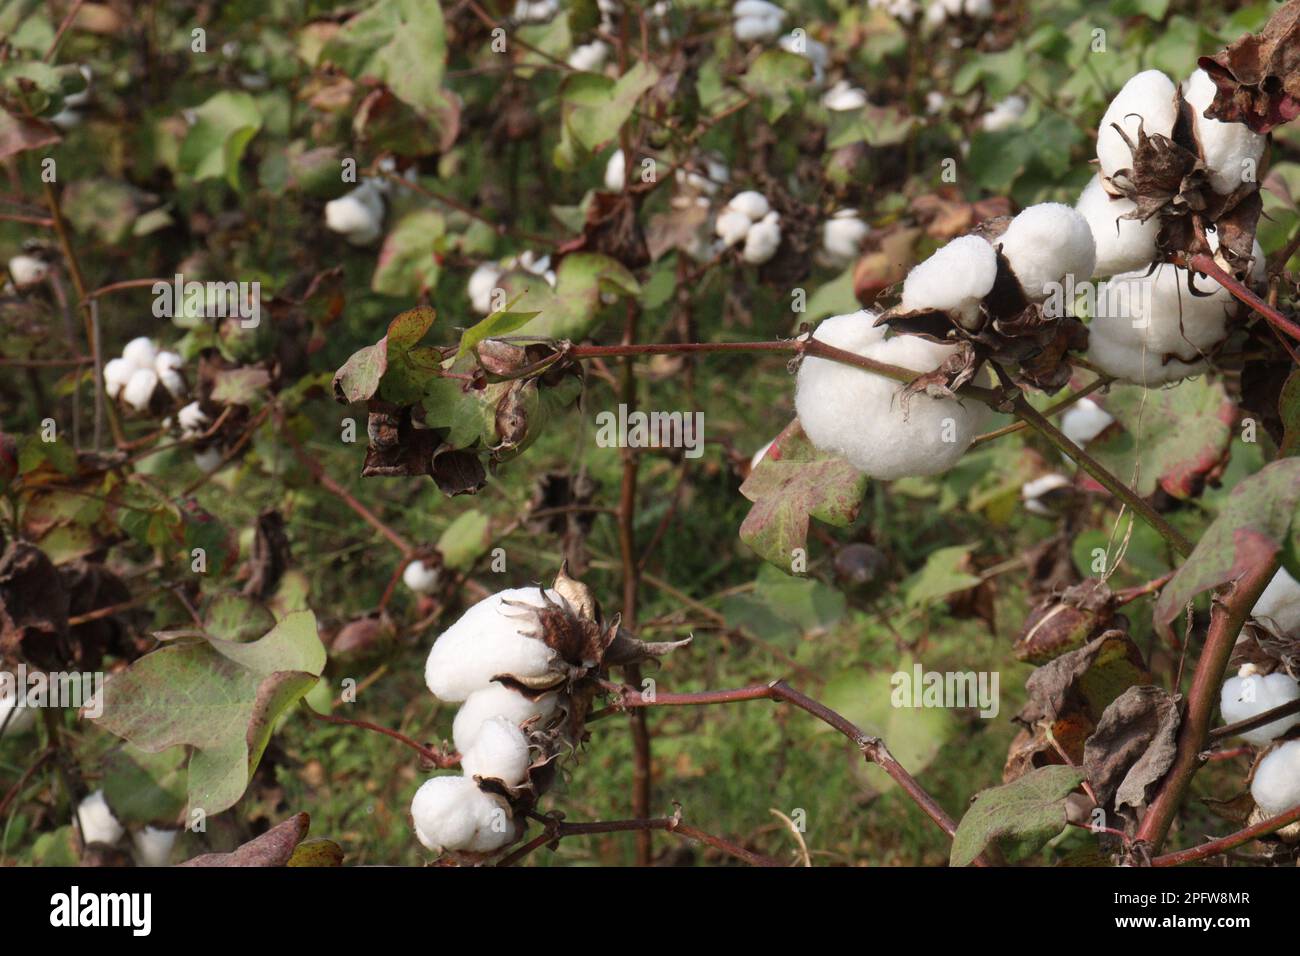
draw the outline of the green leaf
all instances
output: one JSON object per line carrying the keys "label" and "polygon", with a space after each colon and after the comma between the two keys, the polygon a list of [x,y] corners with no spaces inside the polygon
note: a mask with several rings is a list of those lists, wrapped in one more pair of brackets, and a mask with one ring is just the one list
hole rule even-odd
{"label": "green leaf", "polygon": [[757,57],[742,78],[742,85],[748,93],[763,100],[765,105],[764,114],[769,122],[775,122],[789,110],[796,100],[801,102],[812,75],[812,62],[806,57],[780,49],[765,50]]}
{"label": "green leaf", "polygon": [[589,153],[598,151],[615,138],[633,110],[639,97],[658,81],[658,72],[654,66],[639,60],[631,69],[616,81],[595,73],[573,73],[566,77],[560,89],[563,134],[574,144]]}
{"label": "green leaf", "polygon": [[239,165],[248,144],[262,127],[262,116],[253,97],[246,92],[220,92],[194,110],[195,120],[180,148],[179,162],[181,170],[198,180],[222,178],[237,192],[240,188]]}
{"label": "green leaf", "polygon": [[1284,428],[1284,437],[1279,451],[1282,456],[1294,456],[1300,454],[1300,370],[1291,373],[1284,384],[1279,397],[1279,412]]}
{"label": "green leaf", "polygon": [[470,352],[485,339],[506,335],[524,326],[540,313],[536,311],[527,312],[511,311],[501,311],[488,316],[463,332],[456,358],[459,359]]}
{"label": "green leaf", "polygon": [[1035,769],[1010,784],[980,792],[958,825],[951,848],[950,865],[956,867],[967,866],[990,846],[995,846],[1012,862],[1022,860],[1037,852],[1067,826],[1065,800],[1085,778],[1083,772],[1077,768],[1054,765]]}
{"label": "green leaf", "polygon": [[397,297],[414,298],[435,286],[441,271],[437,256],[438,247],[445,233],[445,221],[440,214],[428,209],[410,213],[401,219],[387,236],[380,251],[371,284],[372,291]]}
{"label": "green leaf", "polygon": [[134,662],[130,667],[108,678],[101,692],[103,708],[98,724],[150,754],[178,746],[194,747],[188,766],[188,807],[214,814],[231,806],[240,798],[269,740],[275,721],[314,685],[325,664],[326,653],[318,637],[315,617],[309,610],[289,614],[264,637],[249,644],[213,639],[166,645]]}
{"label": "green leaf", "polygon": [[467,570],[485,552],[490,541],[489,530],[490,524],[487,514],[477,510],[471,510],[461,514],[444,530],[437,543],[437,549],[442,555],[446,566],[453,570]]}
{"label": "green leaf", "polygon": [[581,338],[590,332],[601,305],[601,292],[609,292],[617,295],[638,296],[640,289],[637,280],[622,264],[607,256],[594,253],[575,253],[565,257],[557,270],[556,287],[552,290],[543,278],[523,271],[510,272],[501,278],[499,285],[514,302],[514,312],[534,311],[536,316],[518,329],[519,334],[541,338]]}
{"label": "green leaf", "polygon": [[975,545],[961,545],[938,549],[929,555],[924,566],[904,586],[906,603],[913,607],[918,607],[953,593],[971,588],[980,583],[980,578],[969,572],[970,563],[969,556]]}
{"label": "green leaf", "polygon": [[435,112],[442,108],[446,95],[442,88],[446,57],[445,31],[440,5],[422,0],[380,0],[347,21],[323,51],[323,57],[333,62],[354,79],[372,79],[385,83],[397,97],[419,109]]}
{"label": "green leaf", "polygon": [[790,574],[795,549],[805,549],[809,520],[814,517],[831,525],[844,526],[856,518],[866,486],[867,478],[842,459],[815,449],[796,418],[777,438],[739,489],[754,504],[740,529],[741,540],[767,561]]}
{"label": "green leaf", "polygon": [[103,786],[108,802],[118,819],[127,824],[172,824],[184,810],[186,799],[185,751],[181,748],[172,748],[156,753],[148,753],[127,743],[105,756]]}
{"label": "green leaf", "polygon": [[349,403],[366,400],[375,394],[387,366],[387,340],[382,340],[376,344],[364,347],[353,354],[337,372],[333,381],[333,386],[336,397],[339,401]]}
{"label": "green leaf", "polygon": [[222,592],[214,596],[208,605],[203,616],[204,628],[210,636],[234,642],[246,642],[254,639],[270,630],[275,625],[275,618],[266,606],[252,598],[236,592]]}
{"label": "green leaf", "polygon": [[917,119],[898,107],[882,107],[870,105],[861,110],[849,111],[832,111],[828,122],[827,149],[832,150],[861,142],[871,146],[890,146],[905,142],[917,124]]}

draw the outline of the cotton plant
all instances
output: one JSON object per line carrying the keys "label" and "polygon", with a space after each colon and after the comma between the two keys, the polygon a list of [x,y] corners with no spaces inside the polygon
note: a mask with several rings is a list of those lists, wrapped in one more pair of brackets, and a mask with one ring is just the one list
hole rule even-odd
{"label": "cotton plant", "polygon": [[137,412],[148,410],[160,388],[173,400],[183,398],[188,391],[183,372],[183,361],[179,354],[171,350],[159,349],[152,339],[146,336],[134,339],[125,346],[121,355],[105,363],[102,371],[104,387],[107,394]]}
{"label": "cotton plant", "polygon": [[103,790],[96,790],[81,800],[76,809],[74,821],[85,845],[96,844],[114,845],[125,835],[126,831],[111,809]]}
{"label": "cotton plant", "polygon": [[1128,272],[1145,271],[1156,256],[1156,245],[1159,228],[1159,218],[1153,217],[1144,222],[1129,216],[1137,209],[1135,202],[1124,197],[1111,195],[1104,187],[1099,173],[1087,185],[1076,202],[1075,209],[1088,223],[1094,239],[1096,253],[1093,278],[1105,278]]}
{"label": "cotton plant", "polygon": [[674,174],[675,181],[679,187],[702,196],[713,196],[724,186],[730,182],[730,169],[726,162],[715,154],[707,153],[690,165],[679,167]]}
{"label": "cotton plant", "polygon": [[863,89],[853,86],[846,80],[841,79],[826,90],[821,99],[822,106],[832,112],[847,112],[861,110],[866,107],[869,101],[867,95]]}
{"label": "cotton plant", "polygon": [[50,271],[50,264],[43,258],[27,253],[22,253],[11,258],[8,262],[8,272],[14,286],[18,291],[24,291],[35,287],[46,281]]}

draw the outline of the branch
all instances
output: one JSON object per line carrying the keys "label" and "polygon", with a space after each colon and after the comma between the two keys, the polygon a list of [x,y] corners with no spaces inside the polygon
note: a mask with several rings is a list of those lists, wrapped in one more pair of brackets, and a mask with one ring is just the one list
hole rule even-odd
{"label": "branch", "polygon": [[1261,299],[1242,283],[1222,269],[1211,256],[1203,253],[1191,257],[1188,264],[1192,270],[1205,274],[1214,279],[1240,301],[1249,306],[1276,329],[1287,334],[1296,340],[1300,340],[1300,326]]}
{"label": "branch", "polygon": [[1197,861],[1223,853],[1263,836],[1274,832],[1300,819],[1300,804],[1283,813],[1269,818],[1237,832],[1196,847],[1157,857],[1150,862],[1153,867],[1174,866]]}
{"label": "branch", "polygon": [[1298,698],[1248,718],[1210,730],[1207,735],[1209,740],[1213,741],[1232,736],[1238,735],[1264,726],[1274,721],[1300,712],[1300,698]]}
{"label": "branch", "polygon": [[460,754],[432,749],[397,731],[367,721],[350,719],[320,713],[304,702],[304,708],[312,718],[325,723],[359,728],[382,734],[398,741],[420,754],[424,759],[437,768],[444,769],[456,766],[460,761]]}
{"label": "branch", "polygon": [[1253,606],[1277,570],[1278,562],[1276,557],[1250,569],[1216,596],[1206,639],[1193,676],[1186,709],[1179,730],[1174,763],[1162,781],[1137,831],[1135,842],[1144,842],[1152,853],[1159,851],[1187,792],[1192,778],[1204,762],[1201,754],[1208,736],[1211,718],[1220,696],[1220,688],[1235,642]]}

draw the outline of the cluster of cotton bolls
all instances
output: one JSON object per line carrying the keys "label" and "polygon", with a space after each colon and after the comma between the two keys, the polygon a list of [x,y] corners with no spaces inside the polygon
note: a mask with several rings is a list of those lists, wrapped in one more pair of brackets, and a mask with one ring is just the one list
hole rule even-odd
{"label": "cluster of cotton bolls", "polygon": [[925,19],[927,24],[936,27],[951,19],[962,17],[977,20],[989,19],[993,14],[993,0],[932,0],[926,10]]}
{"label": "cluster of cotton bolls", "polygon": [[529,249],[520,255],[497,261],[480,264],[471,275],[467,288],[472,307],[478,312],[485,315],[494,312],[498,304],[494,299],[494,294],[498,288],[498,282],[508,271],[519,270],[542,278],[554,289],[558,277],[551,267],[549,255],[537,255]]}
{"label": "cluster of cotton bolls", "polygon": [[767,198],[757,191],[747,190],[734,195],[715,219],[715,231],[724,249],[742,244],[742,258],[748,263],[760,265],[772,259],[781,242],[780,215],[771,206]]}
{"label": "cluster of cotton bolls", "polygon": [[521,24],[533,24],[549,22],[559,12],[560,6],[559,0],[517,0],[512,17]]}
{"label": "cluster of cotton bolls", "polygon": [[[77,808],[74,823],[79,831],[84,845],[99,844],[107,846],[117,845],[126,835],[126,829],[115,816],[102,790],[96,790],[81,801]],[[178,833],[176,829],[163,829],[148,825],[130,834],[134,859],[138,866],[161,867],[169,864]]]}
{"label": "cluster of cotton bolls", "polygon": [[438,699],[462,704],[453,722],[453,742],[461,757],[462,775],[435,776],[423,784],[413,798],[411,813],[417,838],[431,852],[458,851],[489,854],[514,840],[518,830],[505,797],[481,788],[474,778],[498,781],[511,791],[526,786],[531,759],[528,730],[551,717],[564,704],[558,691],[530,697],[494,679],[505,674],[522,681],[545,677],[551,670],[556,654],[544,641],[531,636],[536,610],[543,607],[547,598],[559,605],[564,599],[555,590],[507,589],[478,602],[436,640],[426,662],[425,683]]}
{"label": "cluster of cotton bolls", "polygon": [[183,361],[178,353],[167,350],[159,350],[153,341],[147,337],[138,337],[127,344],[119,358],[112,359],[103,366],[103,378],[105,391],[111,398],[118,399],[136,411],[146,411],[160,385],[173,398],[182,398],[188,390],[182,373]]}

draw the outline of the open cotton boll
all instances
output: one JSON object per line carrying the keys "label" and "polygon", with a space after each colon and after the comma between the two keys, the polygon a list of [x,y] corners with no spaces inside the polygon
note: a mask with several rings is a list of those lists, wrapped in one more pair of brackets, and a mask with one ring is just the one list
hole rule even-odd
{"label": "open cotton boll", "polygon": [[857,258],[860,253],[862,244],[870,230],[868,226],[852,208],[838,211],[823,224],[822,237],[824,250],[833,260],[840,264],[846,264]]}
{"label": "open cotton boll", "polygon": [[609,46],[602,40],[598,39],[576,47],[569,56],[567,63],[572,69],[583,72],[597,72],[603,67],[608,57],[610,50]]}
{"label": "open cotton boll", "polygon": [[103,367],[103,377],[105,392],[112,398],[117,399],[136,370],[136,365],[120,357],[109,360]]}
{"label": "open cotton boll", "polygon": [[176,398],[184,395],[186,391],[185,381],[181,371],[183,367],[183,361],[180,355],[171,351],[160,351],[155,359],[154,368],[159,380],[169,394]]}
{"label": "open cotton boll", "polygon": [[146,409],[159,383],[159,378],[156,372],[151,368],[137,368],[132,374],[121,394],[122,400],[129,406],[137,411],[142,411]]}
{"label": "open cotton boll", "polygon": [[8,269],[16,287],[20,289],[28,288],[44,281],[49,272],[49,265],[44,260],[29,255],[21,254],[9,259]]}
{"label": "open cotton boll", "polygon": [[153,341],[149,337],[141,336],[130,341],[123,349],[122,358],[136,368],[152,368],[157,356],[157,349]]}
{"label": "open cotton boll", "polygon": [[1022,97],[1015,94],[1002,100],[981,118],[981,127],[988,132],[996,132],[1004,130],[1015,124],[1025,114],[1027,107],[1027,101]]}
{"label": "open cotton boll", "polygon": [[1267,143],[1266,137],[1251,130],[1244,123],[1228,123],[1205,117],[1204,113],[1214,100],[1217,90],[1215,83],[1203,69],[1197,69],[1183,86],[1183,94],[1195,113],[1197,132],[1206,165],[1210,171],[1211,187],[1219,194],[1229,194],[1241,185],[1247,173],[1255,178]]}
{"label": "open cotton boll", "polygon": [[1096,251],[1092,232],[1086,220],[1071,207],[1060,203],[1043,203],[1028,207],[1016,216],[997,242],[1028,297],[1036,301],[1043,300],[1070,275],[1081,283],[1093,275]]}
{"label": "open cotton boll", "polygon": [[1091,442],[1116,420],[1093,400],[1085,397],[1070,407],[1063,413],[1059,422],[1060,430],[1075,444],[1082,446]]}
{"label": "open cotton boll", "polygon": [[485,263],[478,266],[471,275],[467,285],[467,292],[472,306],[476,312],[486,315],[493,311],[493,293],[502,274],[501,268],[495,263]]}
{"label": "open cotton boll", "polygon": [[1063,475],[1051,473],[1032,480],[1022,485],[1021,496],[1028,512],[1042,516],[1052,516],[1056,513],[1049,507],[1043,503],[1041,499],[1051,492],[1062,488],[1071,487],[1071,481]]}
{"label": "open cotton boll", "polygon": [[[921,392],[904,401],[900,382],[836,361],[807,356],[798,371],[795,403],[797,414],[809,439],[820,449],[840,455],[861,472],[880,479],[939,474],[951,467],[963,455],[985,420],[985,407],[974,402],[932,398]],[[885,363],[921,372],[932,371],[954,352],[954,348],[907,335],[886,338],[883,328],[872,327],[877,315],[866,310],[825,319],[817,328],[813,337],[829,345]]]}
{"label": "open cotton boll", "polygon": [[746,236],[742,257],[747,263],[761,265],[771,260],[781,243],[781,233],[778,213],[772,212],[751,227]]}
{"label": "open cotton boll", "polygon": [[997,258],[993,246],[979,236],[963,236],[947,244],[910,271],[904,282],[900,307],[908,311],[934,309],[957,312],[964,327],[972,329],[978,327],[980,302],[992,289],[997,277]]}
{"label": "open cotton boll", "polygon": [[518,726],[535,717],[543,720],[548,719],[558,706],[558,694],[547,693],[534,700],[499,682],[492,682],[488,686],[475,691],[468,696],[457,712],[453,722],[453,741],[458,752],[465,753],[474,747],[484,723],[493,717],[503,717]]}
{"label": "open cotton boll", "polygon": [[604,173],[604,184],[607,191],[612,192],[622,192],[625,185],[626,160],[622,148],[615,150],[608,160]]}
{"label": "open cotton boll", "polygon": [[765,0],[739,0],[732,8],[734,34],[737,40],[744,42],[772,39],[782,32],[786,14],[782,8]]}
{"label": "open cotton boll", "polygon": [[408,563],[403,572],[403,582],[412,591],[421,594],[431,593],[435,590],[440,579],[439,569],[435,565],[427,564],[421,560],[416,560]]}
{"label": "open cotton boll", "polygon": [[201,433],[206,430],[210,422],[208,415],[203,412],[199,402],[195,401],[183,406],[177,414],[177,419],[183,434],[189,436]]}
{"label": "open cotton boll", "polygon": [[727,165],[715,157],[706,157],[703,162],[703,169],[699,171],[680,167],[674,175],[679,185],[709,195],[715,194],[721,185],[729,181],[730,173]]}
{"label": "open cotton boll", "polygon": [[1255,619],[1280,637],[1289,636],[1300,629],[1300,584],[1283,568],[1279,568],[1254,606],[1251,613]]}
{"label": "open cotton boll", "polygon": [[218,446],[213,446],[195,453],[194,460],[196,466],[205,473],[211,473],[217,470],[221,465],[223,457],[222,451]]}
{"label": "open cotton boll", "polygon": [[725,209],[715,220],[715,231],[725,246],[732,246],[744,240],[753,225],[753,221],[745,213],[731,209]]}
{"label": "open cotton boll", "polygon": [[[537,588],[505,589],[482,600],[470,608],[435,641],[426,663],[426,683],[433,694],[444,701],[463,701],[473,692],[490,685],[496,676],[507,674],[522,678],[539,677],[547,673],[556,654],[544,642],[528,635],[535,625],[534,615],[527,609],[543,607],[542,592]],[[545,592],[552,602],[559,603],[563,600],[554,590]]]}
{"label": "open cotton boll", "polygon": [[172,852],[178,835],[178,831],[145,826],[143,829],[132,834],[132,840],[137,865],[151,867],[164,867],[169,865]]}
{"label": "open cotton boll", "polygon": [[846,80],[839,80],[822,96],[821,103],[827,109],[835,112],[859,110],[864,109],[868,102],[868,97],[863,89],[851,86]]}
{"label": "open cotton boll", "polygon": [[737,194],[730,199],[726,207],[727,211],[741,212],[753,222],[758,222],[768,215],[771,210],[770,203],[760,192],[748,190]]}
{"label": "open cotton boll", "polygon": [[1124,139],[1112,124],[1118,124],[1133,144],[1137,145],[1139,125],[1148,136],[1159,133],[1170,137],[1176,119],[1175,86],[1170,78],[1158,70],[1148,70],[1137,74],[1128,80],[1107,108],[1098,129],[1097,154],[1103,176],[1112,177],[1118,170],[1132,167],[1132,154]]}
{"label": "open cotton boll", "polygon": [[1120,273],[1142,270],[1156,257],[1156,242],[1160,224],[1158,216],[1153,216],[1144,223],[1123,217],[1137,208],[1131,200],[1123,198],[1111,198],[1101,183],[1100,176],[1095,176],[1081,194],[1074,208],[1087,222],[1093,236],[1096,252],[1093,277],[1109,277]]}
{"label": "open cotton boll", "polygon": [[498,795],[485,793],[468,777],[455,775],[434,777],[424,783],[417,791],[412,802],[411,811],[415,832],[422,845],[433,852],[454,851],[491,852],[514,840],[516,829],[505,800]]}
{"label": "open cotton boll", "polygon": [[94,843],[115,844],[124,834],[125,830],[110,809],[103,790],[96,790],[81,801],[77,808],[76,819],[79,825],[83,843],[87,845]]}
{"label": "open cotton boll", "polygon": [[559,9],[558,0],[535,0],[531,2],[527,0],[517,0],[514,12],[514,19],[526,24],[541,23],[547,22],[555,16]]}
{"label": "open cotton boll", "polygon": [[374,241],[382,231],[384,212],[383,194],[373,181],[368,180],[342,197],[327,203],[325,207],[326,226],[332,231],[342,234],[349,243],[356,245],[365,245]]}
{"label": "open cotton boll", "polygon": [[517,787],[525,781],[529,764],[529,747],[527,739],[519,727],[506,717],[497,716],[487,720],[482,724],[472,747],[462,753],[461,766],[466,776],[499,779],[509,787]]}
{"label": "open cotton boll", "polygon": [[[1225,681],[1221,690],[1221,714],[1226,725],[1251,718],[1300,698],[1300,684],[1284,672],[1261,675],[1250,672],[1244,666],[1239,674]],[[1261,727],[1243,732],[1239,736],[1253,745],[1262,746],[1282,735],[1300,722],[1300,714],[1294,714],[1271,722]]]}
{"label": "open cotton boll", "polygon": [[1300,740],[1292,740],[1282,744],[1263,758],[1257,766],[1251,787],[1251,793],[1256,803],[1263,812],[1271,816],[1280,814],[1300,805]]}

